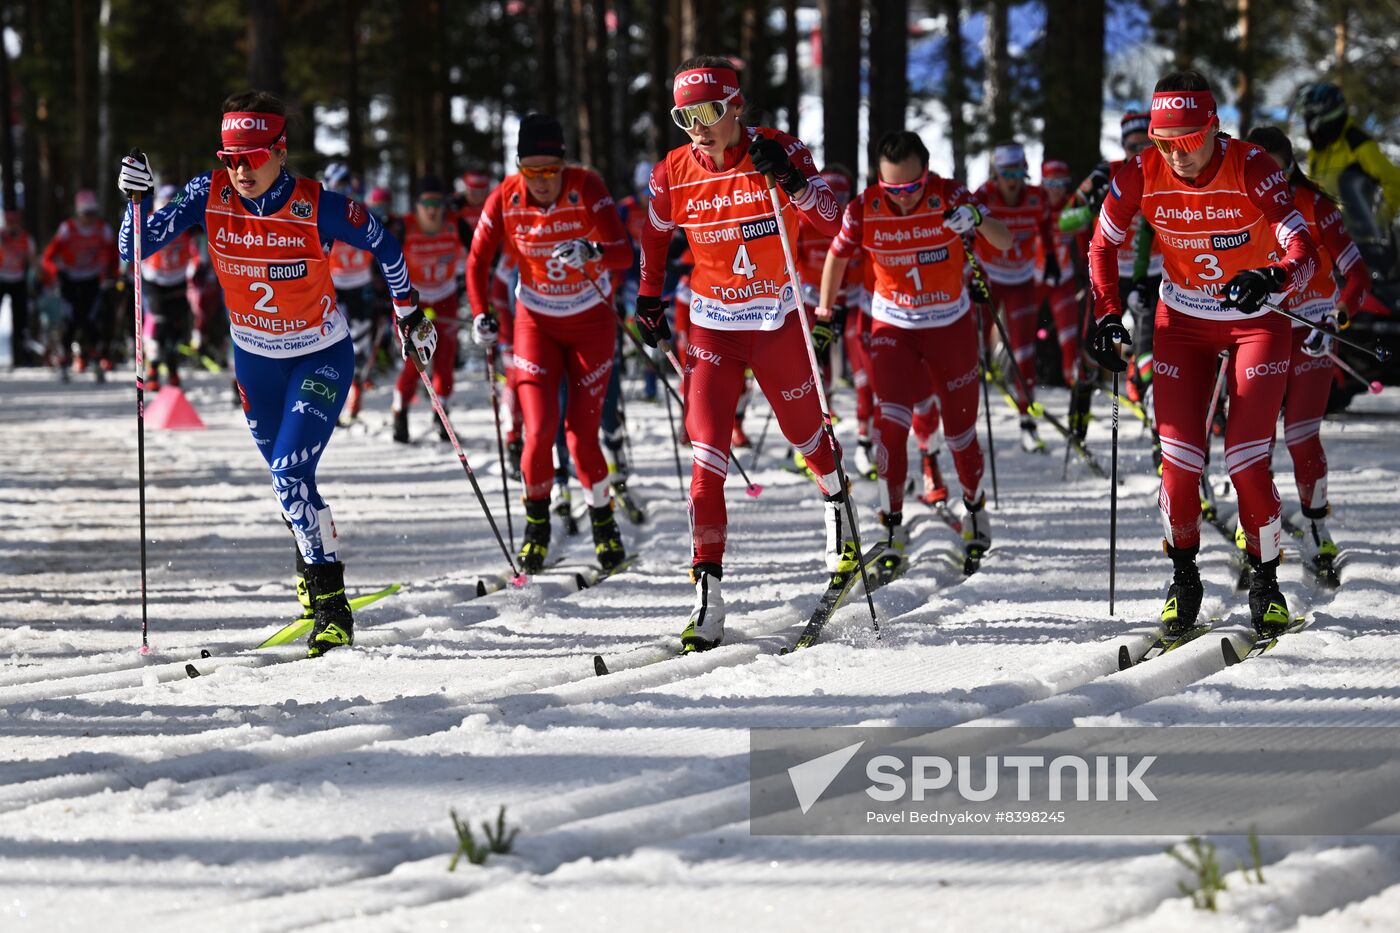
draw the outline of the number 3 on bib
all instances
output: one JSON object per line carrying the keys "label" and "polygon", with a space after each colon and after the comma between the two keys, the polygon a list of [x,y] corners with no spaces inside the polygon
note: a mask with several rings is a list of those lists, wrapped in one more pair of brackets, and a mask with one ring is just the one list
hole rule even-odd
{"label": "number 3 on bib", "polygon": [[757,266],[752,261],[747,251],[746,244],[741,243],[736,252],[731,269],[735,275],[741,275],[751,280],[757,272]]}
{"label": "number 3 on bib", "polygon": [[1201,253],[1193,257],[1194,262],[1204,265],[1198,276],[1202,281],[1214,281],[1223,277],[1223,271],[1218,264],[1217,257],[1211,253]]}

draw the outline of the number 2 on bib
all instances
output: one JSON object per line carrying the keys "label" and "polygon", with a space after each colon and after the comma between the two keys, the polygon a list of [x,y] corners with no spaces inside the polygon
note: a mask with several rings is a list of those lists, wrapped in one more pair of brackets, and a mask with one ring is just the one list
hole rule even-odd
{"label": "number 2 on bib", "polygon": [[260,295],[254,304],[254,310],[269,314],[277,314],[279,309],[274,305],[269,303],[274,295],[273,287],[265,282],[250,282],[249,290]]}
{"label": "number 2 on bib", "polygon": [[736,275],[740,275],[751,280],[757,272],[757,267],[752,261],[747,251],[746,244],[741,243],[738,247],[730,270]]}

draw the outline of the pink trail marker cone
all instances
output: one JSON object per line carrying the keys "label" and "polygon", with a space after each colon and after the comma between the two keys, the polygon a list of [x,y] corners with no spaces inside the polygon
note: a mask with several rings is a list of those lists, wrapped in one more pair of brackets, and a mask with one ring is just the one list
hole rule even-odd
{"label": "pink trail marker cone", "polygon": [[166,385],[160,389],[155,400],[146,407],[145,419],[154,429],[177,430],[187,430],[204,429],[205,425],[195,409],[179,387]]}

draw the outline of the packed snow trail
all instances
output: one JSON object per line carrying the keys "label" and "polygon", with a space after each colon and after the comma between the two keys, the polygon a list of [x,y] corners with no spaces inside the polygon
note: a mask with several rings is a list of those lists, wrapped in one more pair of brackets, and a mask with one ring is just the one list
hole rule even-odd
{"label": "packed snow trail", "polygon": [[[730,927],[805,931],[840,917],[843,929],[1218,929],[1359,928],[1400,898],[1400,847],[1386,838],[1264,839],[1265,886],[1233,880],[1218,917],[1189,909],[1162,837],[750,837],[747,825],[747,731],[751,726],[902,725],[936,730],[976,721],[1020,726],[1223,724],[1371,725],[1400,723],[1396,596],[1400,588],[1400,471],[1394,464],[1394,397],[1365,398],[1325,426],[1338,542],[1347,554],[1340,591],[1315,588],[1294,559],[1279,574],[1291,606],[1316,620],[1263,657],[1226,670],[1216,634],[1120,674],[1118,645],[1147,642],[1167,577],[1147,443],[1131,425],[1122,430],[1118,620],[1106,618],[1106,485],[1076,461],[1062,485],[1059,459],[1014,451],[1015,416],[995,406],[1002,504],[991,512],[995,544],[979,573],[965,580],[943,556],[956,540],[932,515],[914,531],[909,573],[876,593],[884,637],[875,642],[857,591],[813,647],[782,658],[820,593],[820,498],[811,483],[780,468],[781,444],[772,444],[754,477],[766,490],[756,501],[730,483],[729,635],[710,653],[650,664],[673,649],[690,604],[685,511],[676,489],[664,409],[629,400],[639,472],[630,484],[652,514],[646,525],[621,524],[634,567],[590,590],[544,584],[475,598],[476,580],[504,566],[453,455],[416,407],[410,447],[389,442],[386,392],[368,396],[364,427],[340,431],[323,460],[322,486],[334,509],[352,593],[404,581],[405,591],[357,614],[357,647],[308,662],[299,647],[250,650],[298,611],[290,583],[291,543],[268,498],[266,472],[222,378],[197,374],[189,391],[209,430],[148,433],[152,658],[140,659],[134,436],[131,391],[118,384],[60,386],[33,372],[0,377],[0,419],[14,440],[0,454],[4,609],[0,609],[0,929],[186,930],[194,917],[209,929],[422,929],[432,925],[617,931]],[[451,808],[479,823],[502,805],[521,832],[514,855],[447,874]],[[483,483],[498,484],[489,398],[469,377],[453,403],[453,418]],[[1203,537],[1204,614],[1246,619],[1222,541]],[[864,536],[874,541],[875,484],[857,480]],[[554,546],[580,562],[592,554],[587,535],[567,539],[556,524]],[[1088,446],[1107,456],[1107,412],[1099,411]],[[1286,452],[1275,460],[1286,506],[1293,496]],[[1223,865],[1248,854],[1240,840],[1222,840]],[[602,654],[612,674],[596,677],[591,657]],[[850,392],[836,393],[837,412],[849,417]],[[1047,391],[1046,407],[1064,406],[1064,392]]]}

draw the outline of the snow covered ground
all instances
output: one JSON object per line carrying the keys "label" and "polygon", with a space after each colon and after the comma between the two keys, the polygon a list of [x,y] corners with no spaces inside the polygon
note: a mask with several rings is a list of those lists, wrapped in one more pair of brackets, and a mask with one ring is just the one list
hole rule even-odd
{"label": "snow covered ground", "polygon": [[[1230,886],[1216,915],[1194,910],[1176,886],[1186,873],[1162,851],[1179,837],[752,837],[748,831],[747,729],[757,726],[897,725],[939,727],[965,723],[1397,725],[1399,718],[1400,467],[1395,439],[1396,395],[1365,398],[1326,425],[1337,538],[1349,555],[1340,592],[1312,589],[1295,559],[1281,572],[1290,601],[1317,621],[1267,657],[1225,670],[1213,637],[1123,674],[1115,668],[1121,636],[1156,615],[1166,578],[1147,440],[1125,422],[1117,620],[1106,613],[1107,486],[1074,461],[1063,484],[1058,444],[1047,459],[1019,453],[1011,411],[994,398],[1001,505],[992,512],[996,544],[981,573],[965,581],[941,558],[953,535],[931,518],[915,531],[909,576],[876,594],[885,637],[873,640],[862,600],[851,600],[816,648],[780,657],[818,595],[819,500],[812,485],[783,469],[776,431],[754,476],[767,490],[752,501],[731,481],[731,543],[725,585],[733,611],[729,642],[704,656],[644,665],[673,641],[689,609],[686,526],[662,407],[631,399],[640,493],[652,520],[623,530],[638,565],[598,587],[572,593],[542,584],[472,600],[476,579],[504,566],[451,449],[435,440],[426,409],[414,409],[414,446],[389,441],[385,390],[370,397],[365,427],[339,432],[321,466],[322,488],[334,507],[352,592],[403,580],[406,591],[358,614],[356,648],[305,662],[301,648],[248,650],[298,611],[289,583],[292,553],[262,466],[223,376],[194,375],[190,392],[208,430],[147,433],[152,656],[140,657],[134,405],[128,383],[58,385],[45,373],[0,375],[0,588],[0,930],[609,930],[1311,930],[1394,929],[1400,916],[1400,845],[1388,837],[1263,839],[1264,885],[1246,885],[1231,867],[1248,852],[1240,838],[1219,839]],[[493,508],[501,502],[489,408],[479,370],[466,372],[454,413]],[[479,822],[502,806],[521,832],[512,855],[446,872],[455,843],[448,809]],[[1222,539],[1205,529],[1206,612],[1242,620]],[[1102,409],[1089,443],[1107,462],[1108,422]],[[556,546],[585,559],[592,544],[556,530]],[[1286,452],[1275,461],[1285,502],[1295,499]],[[874,484],[860,483],[867,535],[873,533]],[[595,677],[592,655],[604,654],[615,673]],[[747,424],[755,438],[767,408],[758,403]],[[1063,410],[1064,391],[1047,390],[1048,407]]]}

